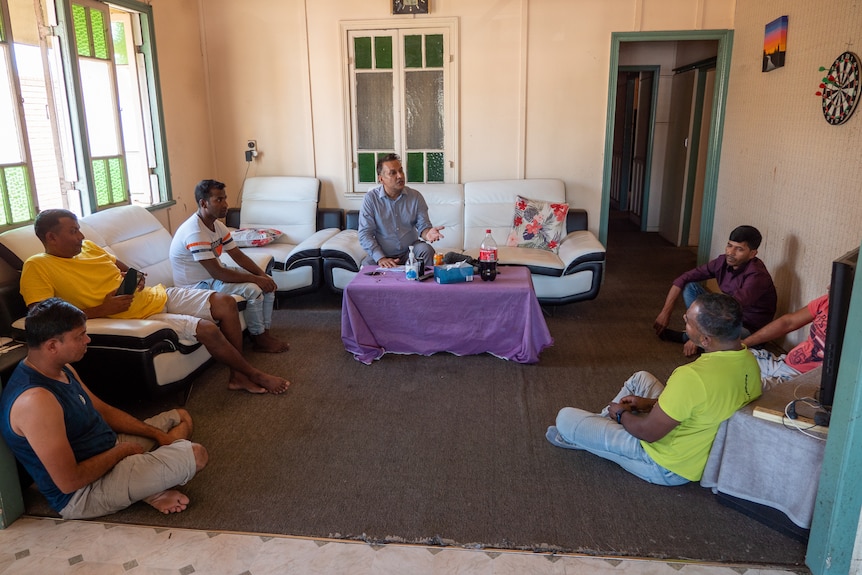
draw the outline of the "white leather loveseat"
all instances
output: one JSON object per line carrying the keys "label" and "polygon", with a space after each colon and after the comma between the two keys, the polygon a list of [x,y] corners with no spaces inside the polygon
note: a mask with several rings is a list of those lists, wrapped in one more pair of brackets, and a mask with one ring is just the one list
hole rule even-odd
{"label": "white leather loveseat", "polygon": [[[588,229],[586,211],[570,207],[566,223],[566,236],[560,244],[558,254],[547,250],[504,245],[513,225],[514,206],[517,196],[557,203],[566,203],[565,183],[557,179],[524,179],[468,182],[464,184],[407,184],[422,193],[428,205],[430,219],[435,226],[444,225],[444,239],[432,244],[438,253],[457,252],[476,258],[486,229],[491,229],[498,246],[499,265],[521,265],[530,269],[537,297],[541,304],[557,305],[592,299],[597,296],[603,277],[606,249]],[[358,220],[354,212],[352,219],[348,214],[348,229],[329,239],[321,247],[326,283],[335,291],[341,291],[357,273],[365,253],[359,244],[356,228]]]}
{"label": "white leather loveseat", "polygon": [[[75,366],[87,384],[105,398],[124,398],[145,395],[154,396],[184,388],[212,359],[209,353],[200,343],[180,341],[174,331],[161,321],[100,318],[88,320],[87,330],[91,340],[87,354]],[[79,220],[82,232],[86,238],[104,248],[126,264],[146,273],[148,285],[161,284],[172,287],[173,279],[169,256],[171,236],[158,219],[141,206],[122,206],[95,213]],[[31,225],[0,233],[0,254],[11,267],[20,272],[27,257],[45,251]],[[5,286],[3,306],[14,308],[16,312],[8,312],[13,318],[17,312],[19,318],[25,314],[24,303],[16,286]],[[12,324],[23,331],[23,318]]]}

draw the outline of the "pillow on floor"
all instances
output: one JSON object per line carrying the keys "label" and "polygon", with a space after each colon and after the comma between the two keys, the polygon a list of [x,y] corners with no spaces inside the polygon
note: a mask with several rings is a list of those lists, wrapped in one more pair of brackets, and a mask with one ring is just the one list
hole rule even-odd
{"label": "pillow on floor", "polygon": [[554,203],[517,196],[515,207],[513,226],[506,243],[507,246],[524,247],[547,250],[557,253],[561,242],[565,234],[565,228],[566,218],[569,207],[567,203]]}
{"label": "pillow on floor", "polygon": [[278,239],[283,234],[279,230],[268,228],[264,229],[244,228],[231,232],[231,236],[238,247],[257,247],[264,246]]}

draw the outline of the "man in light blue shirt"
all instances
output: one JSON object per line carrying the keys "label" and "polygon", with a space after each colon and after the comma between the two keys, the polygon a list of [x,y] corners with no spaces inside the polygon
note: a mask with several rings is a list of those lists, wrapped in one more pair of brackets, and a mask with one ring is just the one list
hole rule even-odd
{"label": "man in light blue shirt", "polygon": [[443,226],[433,227],[429,221],[427,203],[418,191],[405,186],[405,177],[400,158],[397,154],[389,154],[377,161],[376,168],[380,185],[367,192],[359,215],[358,237],[361,245],[367,254],[361,265],[375,265],[388,268],[404,264],[411,245],[417,258],[421,258],[429,265],[433,262],[434,250],[430,244],[442,238]]}

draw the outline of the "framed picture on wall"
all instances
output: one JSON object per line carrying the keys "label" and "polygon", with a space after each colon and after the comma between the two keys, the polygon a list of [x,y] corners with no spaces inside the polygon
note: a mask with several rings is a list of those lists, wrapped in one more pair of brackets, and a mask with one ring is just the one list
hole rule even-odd
{"label": "framed picture on wall", "polygon": [[768,72],[781,67],[785,65],[787,35],[788,19],[786,15],[778,18],[766,25],[763,52],[762,72]]}

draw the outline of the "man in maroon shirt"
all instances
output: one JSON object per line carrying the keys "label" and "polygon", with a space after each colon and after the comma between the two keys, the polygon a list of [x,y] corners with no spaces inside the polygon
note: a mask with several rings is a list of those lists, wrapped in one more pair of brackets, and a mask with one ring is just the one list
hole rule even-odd
{"label": "man in maroon shirt", "polygon": [[684,273],[675,279],[667,295],[665,303],[654,323],[654,329],[662,340],[684,343],[684,354],[690,357],[698,352],[697,346],[687,338],[686,333],[667,328],[675,304],[681,293],[687,309],[695,298],[706,290],[699,282],[713,278],[717,281],[720,291],[731,296],[739,302],[743,311],[743,338],[760,329],[771,321],[776,311],[777,295],[771,276],[762,261],[756,257],[763,236],[752,226],[742,225],[736,228],[730,234],[724,254],[703,265]]}

